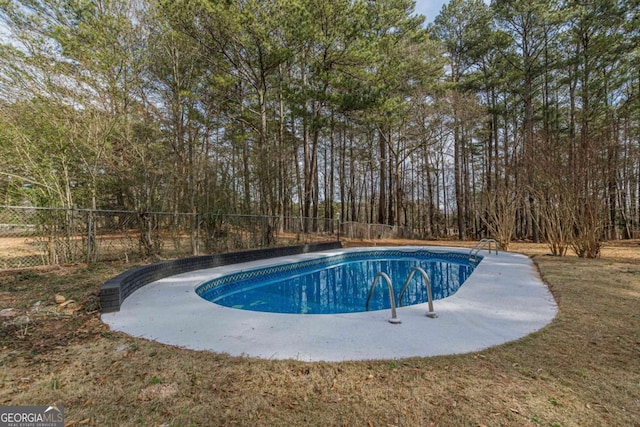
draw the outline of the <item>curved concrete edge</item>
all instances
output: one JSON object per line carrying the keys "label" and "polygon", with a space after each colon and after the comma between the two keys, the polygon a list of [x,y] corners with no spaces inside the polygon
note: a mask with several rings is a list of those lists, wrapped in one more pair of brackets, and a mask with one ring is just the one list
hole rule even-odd
{"label": "curved concrete edge", "polygon": [[[501,252],[497,255],[483,251],[484,258],[456,294],[433,303],[438,318],[427,318],[427,303],[397,309],[400,325],[389,324],[390,310],[372,312],[328,315],[299,315],[252,312],[224,307],[206,301],[195,294],[195,288],[206,280],[233,272],[353,251],[367,251],[373,248],[331,250],[294,256],[288,256],[190,272],[158,280],[136,291],[123,303],[119,312],[102,314],[102,320],[115,330],[179,347],[269,359],[294,359],[304,361],[331,361],[409,358],[473,352],[521,338],[544,327],[554,319],[557,313],[556,303],[531,260],[522,254]],[[469,252],[463,248],[418,247],[436,252]],[[378,247],[374,249],[416,250],[412,247]]]}

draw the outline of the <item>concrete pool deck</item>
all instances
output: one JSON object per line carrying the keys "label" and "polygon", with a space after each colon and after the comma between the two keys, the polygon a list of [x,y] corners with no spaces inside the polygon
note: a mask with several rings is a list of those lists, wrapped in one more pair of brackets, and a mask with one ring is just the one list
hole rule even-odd
{"label": "concrete pool deck", "polygon": [[468,253],[469,249],[457,248],[412,246],[341,249],[274,258],[195,271],[165,278],[149,284],[137,290],[124,301],[119,312],[102,314],[102,320],[113,329],[135,336],[189,349],[214,351],[231,355],[275,359],[292,359],[304,361],[327,361],[393,359],[467,353],[519,339],[546,326],[557,314],[556,303],[531,260],[524,255],[507,252],[491,253],[481,251],[484,258],[467,280],[454,295],[433,302],[438,318],[427,318],[427,303],[398,308],[397,313],[402,323],[395,325],[388,322],[390,310],[342,314],[282,314],[255,312],[224,307],[204,300],[194,290],[205,281],[238,271],[340,254],[349,251],[366,251],[374,249],[411,250],[422,249],[438,252]]}

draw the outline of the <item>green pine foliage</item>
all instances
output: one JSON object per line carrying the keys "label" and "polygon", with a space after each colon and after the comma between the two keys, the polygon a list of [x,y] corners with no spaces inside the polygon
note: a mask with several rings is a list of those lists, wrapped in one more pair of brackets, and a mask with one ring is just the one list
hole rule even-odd
{"label": "green pine foliage", "polygon": [[638,237],[640,187],[639,6],[634,0],[554,1],[494,0],[490,6],[479,0],[451,0],[431,24],[415,13],[413,1],[311,0],[183,0],[29,1],[0,1],[0,193],[2,203],[156,211],[260,214],[325,218],[406,226],[424,238],[456,234],[462,239],[495,236],[505,244],[513,238],[545,241],[560,255],[570,246],[583,257],[597,256],[603,239]]}

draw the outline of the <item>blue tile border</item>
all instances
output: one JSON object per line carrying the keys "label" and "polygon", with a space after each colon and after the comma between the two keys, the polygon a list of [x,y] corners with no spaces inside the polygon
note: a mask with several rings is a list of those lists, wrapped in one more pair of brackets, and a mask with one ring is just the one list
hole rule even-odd
{"label": "blue tile border", "polygon": [[471,265],[468,254],[455,252],[436,252],[422,249],[410,251],[406,250],[386,250],[359,251],[302,261],[275,265],[232,273],[210,280],[197,287],[195,293],[209,301],[213,289],[239,282],[244,286],[258,281],[275,279],[279,276],[285,276],[304,271],[329,267],[340,263],[374,259],[412,258],[438,260]]}

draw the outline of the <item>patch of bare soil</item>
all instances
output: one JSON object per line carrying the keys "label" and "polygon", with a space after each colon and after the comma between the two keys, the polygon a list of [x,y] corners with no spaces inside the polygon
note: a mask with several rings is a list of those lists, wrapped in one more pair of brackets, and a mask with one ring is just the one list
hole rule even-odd
{"label": "patch of bare soil", "polygon": [[63,404],[67,425],[122,426],[249,426],[327,426],[625,426],[640,425],[640,261],[637,244],[607,244],[599,260],[546,256],[545,245],[514,244],[512,249],[532,255],[560,307],[559,314],[551,325],[518,341],[476,353],[444,357],[378,361],[331,363],[309,363],[230,357],[222,354],[185,350],[112,332],[100,321],[95,297],[102,282],[130,266],[112,265],[95,267],[73,266],[50,272],[26,272],[0,277],[0,405]]}

